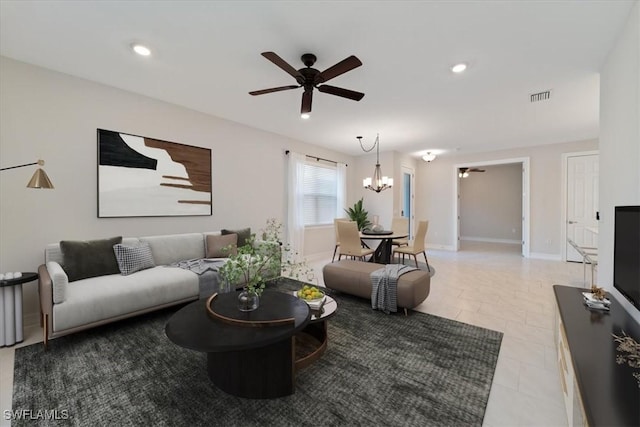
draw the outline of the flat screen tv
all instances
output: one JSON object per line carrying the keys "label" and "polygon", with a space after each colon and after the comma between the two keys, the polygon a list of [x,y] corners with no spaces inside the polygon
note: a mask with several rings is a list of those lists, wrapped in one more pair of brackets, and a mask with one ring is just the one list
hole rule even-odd
{"label": "flat screen tv", "polygon": [[615,211],[614,254],[614,287],[640,311],[640,206],[616,206]]}

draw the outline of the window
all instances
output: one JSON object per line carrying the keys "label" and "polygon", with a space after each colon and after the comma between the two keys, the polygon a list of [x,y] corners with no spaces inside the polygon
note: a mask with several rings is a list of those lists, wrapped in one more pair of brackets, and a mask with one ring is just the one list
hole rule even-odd
{"label": "window", "polygon": [[304,166],[304,187],[303,191],[304,195],[304,226],[315,225],[332,224],[336,215],[337,195],[337,172],[335,166],[329,166],[316,163],[306,163]]}

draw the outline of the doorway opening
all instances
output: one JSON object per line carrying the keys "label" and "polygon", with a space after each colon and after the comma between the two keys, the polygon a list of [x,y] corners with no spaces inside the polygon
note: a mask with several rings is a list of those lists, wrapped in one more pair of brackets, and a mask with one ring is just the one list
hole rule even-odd
{"label": "doorway opening", "polygon": [[414,185],[415,177],[414,169],[404,165],[402,165],[402,184],[401,197],[400,216],[407,218],[409,221],[409,239],[413,239],[414,224],[415,218],[414,194],[415,183]]}
{"label": "doorway opening", "polygon": [[[520,227],[515,226],[511,227],[515,235],[519,228],[522,232],[517,234],[520,239],[521,248],[520,252],[522,256],[528,258],[530,255],[530,197],[529,158],[527,157],[468,163],[463,163],[454,165],[453,173],[454,185],[454,234],[456,241],[454,246],[456,251],[460,251],[462,236],[461,218],[462,214],[461,209],[461,179],[470,179],[460,177],[461,168],[465,168],[469,170],[498,165],[505,165],[516,164],[521,166],[521,190],[520,205],[522,217]],[[476,227],[482,228],[483,224],[483,218],[476,218],[477,222]],[[511,241],[508,239],[493,239],[497,243]],[[490,227],[490,221],[487,217],[486,222],[486,227]],[[491,191],[501,191],[495,188]]]}

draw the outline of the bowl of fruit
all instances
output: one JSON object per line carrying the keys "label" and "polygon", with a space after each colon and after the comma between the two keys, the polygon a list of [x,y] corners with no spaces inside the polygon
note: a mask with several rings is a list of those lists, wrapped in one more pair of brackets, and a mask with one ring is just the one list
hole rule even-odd
{"label": "bowl of fruit", "polygon": [[318,287],[310,285],[304,285],[303,288],[297,291],[296,295],[300,298],[304,300],[311,305],[318,304],[322,301],[325,296],[324,292],[319,289]]}

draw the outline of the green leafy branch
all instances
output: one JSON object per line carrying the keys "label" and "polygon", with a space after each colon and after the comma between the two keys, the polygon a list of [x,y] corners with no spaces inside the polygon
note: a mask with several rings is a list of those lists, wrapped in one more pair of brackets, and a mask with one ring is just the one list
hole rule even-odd
{"label": "green leafy branch", "polygon": [[[298,280],[315,281],[315,274],[313,269],[307,265],[306,260],[298,261],[299,253],[288,244],[281,244],[282,224],[274,218],[269,218],[265,228],[262,233],[263,241],[256,241],[255,233],[251,235],[245,245],[237,248],[237,253],[230,255],[228,261],[218,270],[223,279],[235,286],[244,285],[249,292],[261,295],[265,287],[265,276],[271,277],[284,275]],[[223,249],[230,253],[233,249],[232,245]]]}

